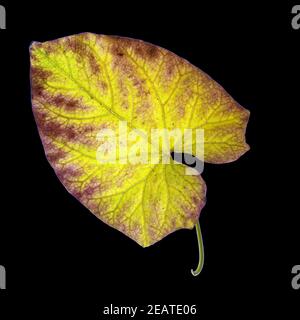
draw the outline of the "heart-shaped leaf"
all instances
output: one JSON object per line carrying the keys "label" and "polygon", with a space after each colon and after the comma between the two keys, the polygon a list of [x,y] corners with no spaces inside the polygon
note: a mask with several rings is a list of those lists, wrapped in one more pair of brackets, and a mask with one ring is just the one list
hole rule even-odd
{"label": "heart-shaped leaf", "polygon": [[[151,44],[132,39],[84,33],[43,43],[33,43],[30,48],[31,62],[32,102],[33,110],[47,158],[63,185],[74,196],[102,221],[122,232],[144,247],[151,245],[177,229],[184,228],[193,228],[205,203],[206,186],[200,175],[186,175],[186,167],[173,161],[168,164],[162,163],[131,163],[120,161],[124,154],[119,152],[116,157],[117,163],[99,163],[97,156],[100,144],[99,131],[105,129],[118,130],[120,122],[126,122],[129,129],[139,129],[145,134],[150,133],[153,128],[162,129],[204,129],[204,161],[212,163],[224,163],[234,161],[249,149],[245,141],[245,129],[250,113],[233,100],[224,89],[203,72],[185,60],[166,50]],[[147,138],[142,145],[151,147],[151,142]],[[130,147],[134,147],[134,141],[130,141]]]}

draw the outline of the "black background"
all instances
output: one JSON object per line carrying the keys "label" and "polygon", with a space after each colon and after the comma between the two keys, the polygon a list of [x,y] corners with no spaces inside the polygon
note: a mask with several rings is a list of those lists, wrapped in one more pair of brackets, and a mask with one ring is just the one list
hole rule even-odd
{"label": "black background", "polygon": [[[242,2],[205,5],[186,2],[179,4],[171,3],[163,9],[162,4],[146,3],[128,4],[94,2],[42,2],[38,5],[4,3],[7,11],[7,30],[0,30],[1,100],[1,171],[0,264],[5,266],[7,271],[7,291],[0,291],[0,302],[6,305],[0,312],[9,311],[9,319],[16,314],[44,318],[48,315],[60,318],[100,319],[103,306],[111,303],[127,305],[168,304],[197,304],[200,318],[211,318],[219,312],[224,316],[242,317],[246,314],[255,316],[277,314],[281,311],[286,315],[294,314],[299,292],[291,288],[291,268],[299,262],[299,222],[297,170],[299,146],[296,140],[299,103],[299,51],[300,32],[291,28],[291,4],[282,1],[282,5],[271,2],[265,5]],[[219,83],[243,106],[252,111],[246,138],[252,149],[236,162],[222,165],[206,165],[203,176],[208,186],[207,203],[201,214],[201,222],[205,247],[205,265],[200,277],[193,278],[189,270],[197,265],[197,244],[194,230],[181,230],[170,235],[155,245],[145,249],[97,219],[63,188],[46,160],[31,110],[28,48],[32,40],[44,41],[85,31],[125,36],[144,40],[166,48],[185,58],[208,74]]]}

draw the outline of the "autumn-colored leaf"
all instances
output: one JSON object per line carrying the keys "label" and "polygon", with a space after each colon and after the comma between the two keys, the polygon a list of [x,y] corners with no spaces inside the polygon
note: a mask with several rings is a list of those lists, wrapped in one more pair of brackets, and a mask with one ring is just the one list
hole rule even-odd
{"label": "autumn-colored leaf", "polygon": [[144,247],[151,245],[177,229],[184,228],[193,228],[205,203],[206,186],[200,175],[185,175],[185,165],[172,162],[168,164],[133,164],[129,163],[101,164],[96,157],[99,141],[97,134],[101,128],[117,129],[120,121],[126,121],[129,128],[139,129],[148,134],[153,128],[179,129],[192,128],[204,128],[204,161],[212,163],[224,163],[236,160],[250,148],[245,142],[245,130],[249,115],[248,111],[235,102],[224,89],[203,72],[185,60],[162,48],[139,40],[84,33],[42,43],[33,42],[30,49],[31,62],[32,104],[34,114],[47,158],[60,180],[69,192],[74,196],[102,221],[122,232]]}

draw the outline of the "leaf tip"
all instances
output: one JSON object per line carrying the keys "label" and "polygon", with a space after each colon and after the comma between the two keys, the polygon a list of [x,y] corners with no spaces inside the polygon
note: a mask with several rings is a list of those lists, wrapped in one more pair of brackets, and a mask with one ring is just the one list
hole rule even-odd
{"label": "leaf tip", "polygon": [[41,43],[37,41],[33,41],[30,43],[29,50],[31,53],[37,46],[41,45]]}

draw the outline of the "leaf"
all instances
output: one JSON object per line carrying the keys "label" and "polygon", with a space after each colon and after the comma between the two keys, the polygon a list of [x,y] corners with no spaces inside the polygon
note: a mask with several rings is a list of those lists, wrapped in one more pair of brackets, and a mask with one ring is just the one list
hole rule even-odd
{"label": "leaf", "polygon": [[[151,44],[132,39],[84,33],[42,43],[33,42],[30,49],[31,62],[32,106],[39,132],[47,158],[60,180],[67,190],[101,220],[125,234],[144,247],[151,245],[177,229],[186,228],[193,228],[205,203],[206,186],[200,175],[186,175],[185,166],[172,161],[170,164],[100,164],[96,157],[99,144],[98,131],[105,128],[117,129],[120,121],[127,121],[129,128],[142,130],[147,134],[154,128],[180,129],[191,128],[205,129],[204,152],[205,161],[212,163],[224,163],[234,161],[249,149],[245,141],[245,130],[249,115],[248,111],[236,103],[224,90],[206,74],[185,60],[166,50]],[[148,146],[148,140],[143,143]]]}

